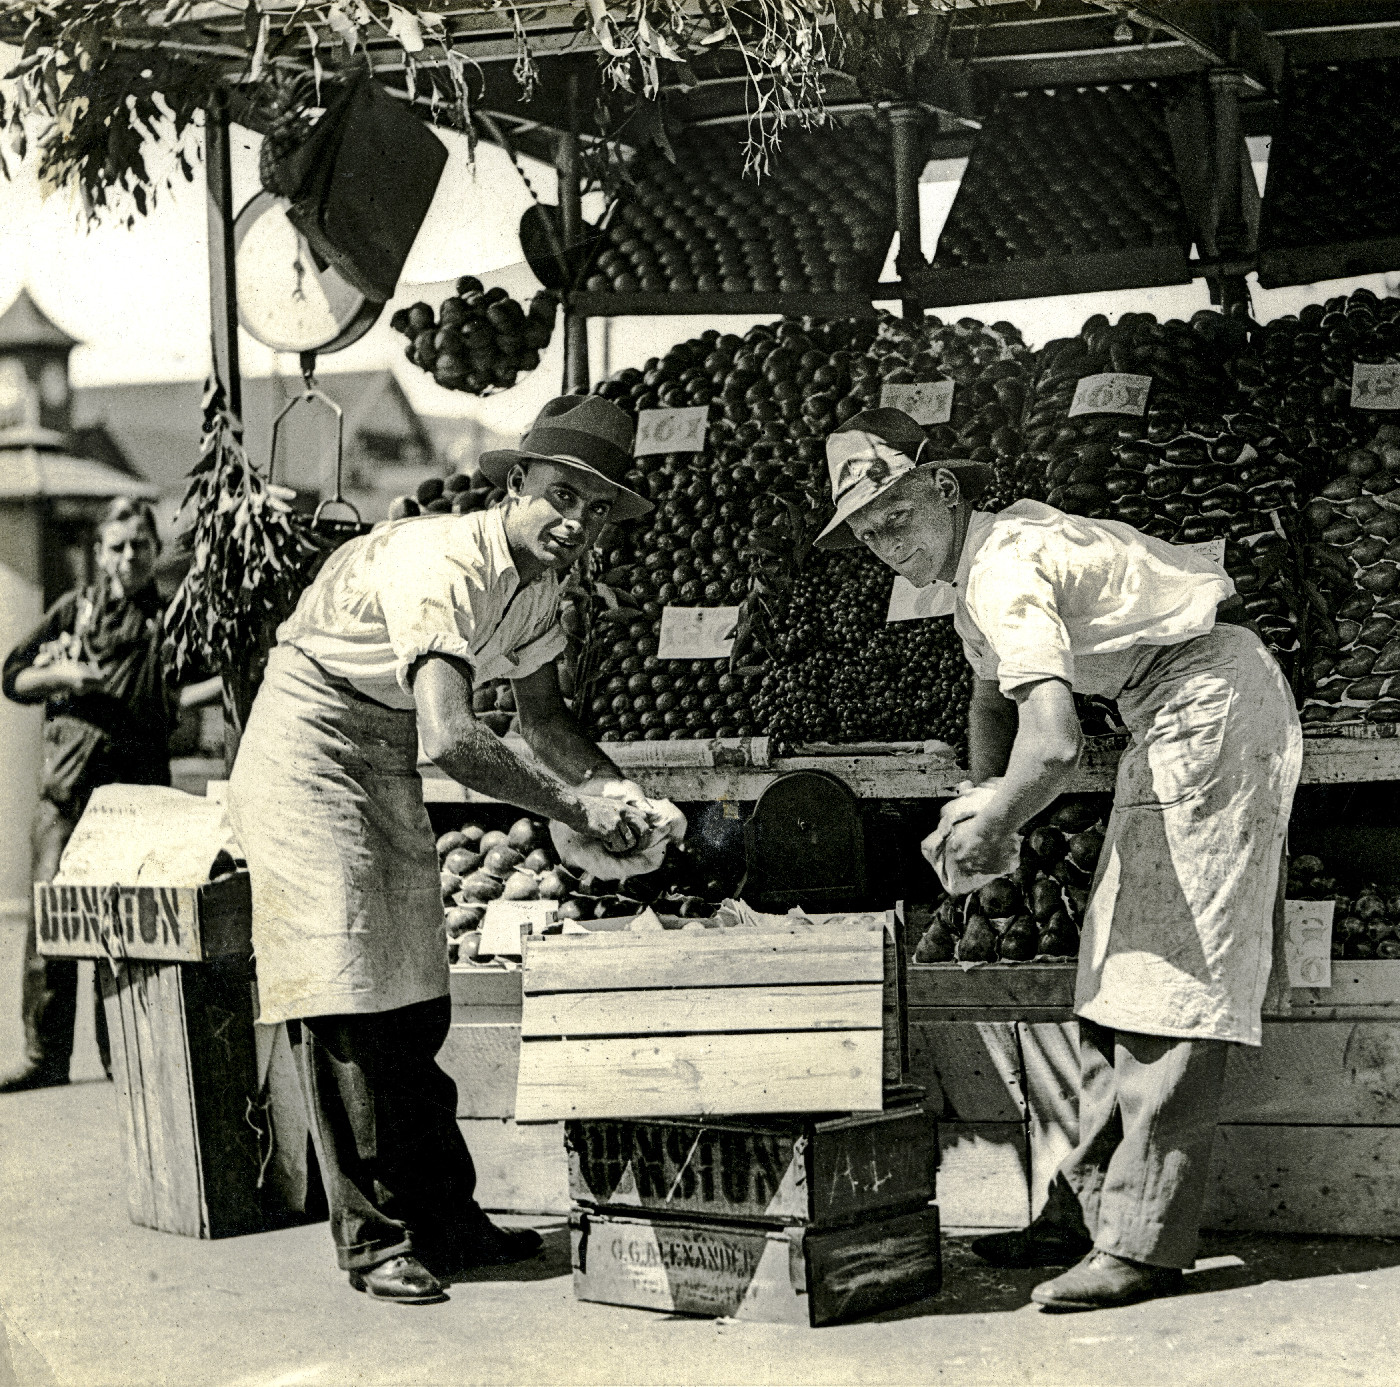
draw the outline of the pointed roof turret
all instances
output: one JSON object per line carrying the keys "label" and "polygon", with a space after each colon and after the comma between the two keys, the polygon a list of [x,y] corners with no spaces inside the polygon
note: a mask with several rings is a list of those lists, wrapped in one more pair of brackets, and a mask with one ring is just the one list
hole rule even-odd
{"label": "pointed roof turret", "polygon": [[22,288],[16,298],[0,317],[0,351],[39,347],[67,350],[79,345],[79,341],[62,330],[41,310],[26,288]]}

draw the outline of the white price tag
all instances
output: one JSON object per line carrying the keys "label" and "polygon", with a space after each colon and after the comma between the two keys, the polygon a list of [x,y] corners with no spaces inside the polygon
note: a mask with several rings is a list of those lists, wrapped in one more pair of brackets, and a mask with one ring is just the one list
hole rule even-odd
{"label": "white price tag", "polygon": [[951,584],[937,581],[923,588],[915,587],[907,578],[897,575],[893,584],[886,621],[890,623],[953,615],[955,600],[955,591]]}
{"label": "white price tag", "polygon": [[955,383],[949,380],[927,382],[903,383],[890,383],[882,386],[880,407],[900,409],[922,426],[947,423],[951,416]]}
{"label": "white price tag", "polygon": [[1375,410],[1400,410],[1400,364],[1391,363],[1383,364],[1354,363],[1350,404],[1355,408]]}
{"label": "white price tag", "polygon": [[1332,985],[1331,972],[1331,951],[1335,901],[1313,901],[1285,899],[1285,956],[1290,988],[1328,988]]}
{"label": "white price tag", "polygon": [[1226,541],[1223,537],[1209,540],[1185,544],[1180,547],[1192,550],[1208,558],[1218,566],[1223,568],[1226,550]]}
{"label": "white price tag", "polygon": [[1110,372],[1083,377],[1078,381],[1069,412],[1069,417],[1097,413],[1117,413],[1141,416],[1145,414],[1152,377],[1144,375]]}
{"label": "white price tag", "polygon": [[731,655],[737,627],[739,607],[735,606],[705,608],[699,607],[668,607],[663,609],[659,638],[658,657],[664,659],[692,659],[723,658]]}
{"label": "white price tag", "polygon": [[508,901],[497,899],[488,903],[483,921],[479,950],[482,955],[516,957],[522,956],[522,935],[543,933],[544,928],[556,922],[558,903],[552,900]]}
{"label": "white price tag", "polygon": [[638,413],[633,456],[663,453],[703,451],[705,443],[709,408],[705,404],[690,407],[643,410]]}

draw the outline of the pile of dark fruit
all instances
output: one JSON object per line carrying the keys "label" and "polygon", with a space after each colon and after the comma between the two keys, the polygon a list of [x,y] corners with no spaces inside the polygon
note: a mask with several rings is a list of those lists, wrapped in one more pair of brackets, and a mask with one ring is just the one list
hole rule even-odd
{"label": "pile of dark fruit", "polygon": [[631,172],[632,186],[607,223],[604,246],[584,287],[593,292],[865,292],[877,282],[895,229],[892,158],[888,125],[884,118],[864,117],[844,120],[840,140],[827,130],[785,133],[781,152],[761,178],[744,177],[742,141],[707,131],[690,132],[674,141],[675,162],[658,150],[643,154]]}
{"label": "pile of dark fruit", "polygon": [[1400,199],[1400,170],[1392,157],[1376,158],[1377,151],[1395,148],[1400,139],[1400,65],[1391,60],[1307,68],[1294,74],[1284,108],[1283,127],[1273,141],[1260,229],[1262,248],[1312,246],[1394,236]]}
{"label": "pile of dark fruit", "polygon": [[951,621],[936,619],[886,623],[894,574],[865,549],[854,548],[810,554],[790,593],[754,713],[760,724],[785,743],[938,740],[963,745],[972,676]]}
{"label": "pile of dark fruit", "polygon": [[559,300],[553,291],[542,289],[533,298],[527,310],[499,286],[487,289],[473,276],[459,278],[455,294],[442,302],[436,315],[428,304],[420,302],[392,314],[390,326],[410,339],[405,353],[410,362],[429,373],[441,387],[482,396],[513,387],[520,375],[535,369],[552,336]]}
{"label": "pile of dark fruit", "polygon": [[1079,931],[1102,847],[1110,804],[1108,795],[1066,795],[1030,825],[1023,840],[1020,864],[1014,872],[967,896],[943,899],[914,951],[915,963],[1020,961],[1073,956],[1078,950]]}
{"label": "pile of dark fruit", "polygon": [[1332,938],[1332,958],[1337,959],[1400,959],[1400,888],[1382,886],[1370,881],[1355,881],[1339,888],[1337,877],[1319,857],[1307,854],[1294,857],[1289,862],[1287,895],[1290,899],[1335,902]]}
{"label": "pile of dark fruit", "polygon": [[1189,238],[1158,88],[1145,84],[1100,88],[1005,93],[978,138],[937,248],[933,266],[940,269],[1119,250],[1136,246],[1188,244]]}

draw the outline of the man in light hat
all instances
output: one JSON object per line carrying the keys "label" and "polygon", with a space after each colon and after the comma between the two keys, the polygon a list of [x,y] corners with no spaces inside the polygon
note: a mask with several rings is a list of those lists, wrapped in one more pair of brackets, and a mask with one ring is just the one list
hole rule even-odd
{"label": "man in light hat", "polygon": [[[555,663],[566,646],[558,618],[560,576],[596,542],[605,524],[645,514],[652,505],[622,483],[632,464],[632,423],[615,405],[596,397],[570,397],[547,404],[519,449],[486,453],[481,472],[508,494],[497,509],[390,522],[336,550],[280,630],[228,784],[229,814],[250,869],[261,1022],[288,1022],[326,1194],[338,1260],[354,1288],[378,1298],[408,1303],[442,1298],[442,1277],[464,1267],[519,1260],[540,1248],[536,1234],[497,1229],[474,1202],[475,1171],[456,1121],[456,1086],[434,1061],[451,1022],[439,866],[417,769],[419,748],[460,784],[550,818],[619,855],[685,834],[685,821],[672,804],[647,799],[578,729],[562,699]],[[510,678],[525,737],[537,760],[521,760],[472,714],[473,682]]]}
{"label": "man in light hat", "polygon": [[1032,1300],[1054,1312],[1105,1308],[1178,1292],[1194,1257],[1229,1043],[1259,1046],[1286,827],[1301,764],[1301,732],[1293,697],[1276,663],[1253,631],[1218,620],[1217,609],[1233,596],[1233,582],[1210,558],[1111,521],[1071,516],[1035,501],[1020,501],[994,515],[972,508],[984,478],[972,464],[938,461],[920,467],[924,433],[908,415],[883,408],[854,416],[827,443],[836,514],[817,542],[826,547],[862,543],[918,589],[941,584],[976,678],[969,716],[969,765],[976,788],[945,806],[941,827],[954,876],[998,875],[1015,855],[1014,836],[1070,785],[1082,743],[1073,693],[1113,698],[1133,740],[1121,759],[1113,809],[1083,920],[1076,994],[1081,1072],[1078,1145],[1059,1168],[1044,1209],[1026,1230],[979,1239],[973,1251],[999,1265],[1072,1267],[1032,1290]]}

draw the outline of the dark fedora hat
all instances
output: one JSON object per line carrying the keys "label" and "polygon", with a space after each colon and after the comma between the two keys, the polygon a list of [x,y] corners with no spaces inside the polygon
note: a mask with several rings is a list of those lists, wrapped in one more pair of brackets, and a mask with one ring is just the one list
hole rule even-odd
{"label": "dark fedora hat", "polygon": [[920,466],[949,470],[960,481],[965,497],[973,503],[991,485],[995,474],[989,465],[965,459],[923,459],[928,440],[925,429],[903,410],[883,407],[861,412],[847,420],[827,439],[827,455],[835,514],[814,542],[818,548],[845,548],[858,544],[847,522],[856,513]]}
{"label": "dark fedora hat", "polygon": [[553,462],[598,476],[618,489],[610,519],[630,520],[653,510],[652,503],[627,487],[622,480],[634,465],[632,450],[634,435],[633,422],[616,404],[597,396],[567,396],[557,397],[546,404],[518,448],[489,451],[479,457],[480,472],[496,486],[503,487],[513,464],[537,460]]}

